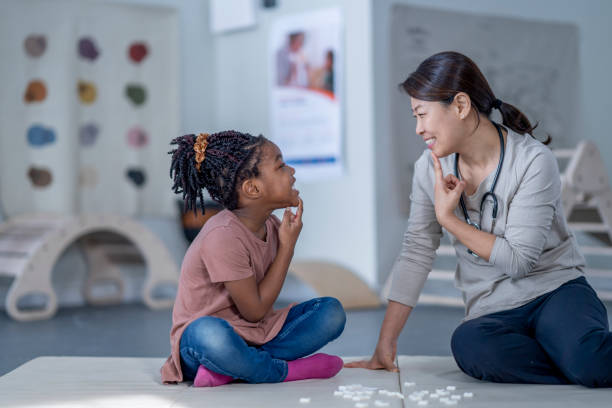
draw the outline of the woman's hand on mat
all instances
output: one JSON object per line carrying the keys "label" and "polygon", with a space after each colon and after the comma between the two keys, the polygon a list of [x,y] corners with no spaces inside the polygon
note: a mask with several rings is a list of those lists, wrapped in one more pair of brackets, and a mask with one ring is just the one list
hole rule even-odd
{"label": "woman's hand on mat", "polygon": [[288,249],[293,250],[302,228],[303,224],[302,225],[303,202],[301,198],[299,198],[296,214],[293,214],[290,208],[287,208],[284,213],[279,230],[279,237],[280,245]]}
{"label": "woman's hand on mat", "polygon": [[446,220],[450,217],[454,216],[454,211],[465,188],[465,181],[460,180],[452,174],[449,174],[444,178],[441,165],[437,156],[431,151],[434,166],[435,176],[434,199],[434,204],[437,221],[442,225],[444,225]]}
{"label": "woman's hand on mat", "polygon": [[379,342],[373,355],[369,360],[365,360],[347,363],[343,366],[347,368],[363,368],[375,370],[384,369],[388,371],[397,372],[399,371],[394,362],[396,356],[397,346],[396,342]]}

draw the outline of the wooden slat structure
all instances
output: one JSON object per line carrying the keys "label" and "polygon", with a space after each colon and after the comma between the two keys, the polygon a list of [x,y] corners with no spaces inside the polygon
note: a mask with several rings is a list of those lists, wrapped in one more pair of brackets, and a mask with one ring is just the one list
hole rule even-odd
{"label": "wooden slat structure", "polygon": [[[70,216],[43,214],[33,214],[14,217],[0,225],[0,275],[14,277],[5,302],[7,313],[15,319],[24,321],[50,318],[56,311],[58,302],[51,283],[51,272],[60,255],[71,245],[76,242],[80,244],[87,260],[89,272],[84,289],[84,297],[89,303],[96,304],[116,303],[122,300],[124,284],[116,261],[124,262],[131,260],[144,261],[147,267],[147,275],[142,291],[142,298],[145,304],[152,308],[172,307],[173,299],[156,297],[155,290],[161,285],[177,285],[179,269],[165,246],[155,235],[140,223],[130,218],[115,215],[89,214]],[[41,307],[25,308],[20,306],[21,299],[32,295],[44,298]],[[114,292],[100,296],[95,294],[97,285],[109,283],[116,287]]]}

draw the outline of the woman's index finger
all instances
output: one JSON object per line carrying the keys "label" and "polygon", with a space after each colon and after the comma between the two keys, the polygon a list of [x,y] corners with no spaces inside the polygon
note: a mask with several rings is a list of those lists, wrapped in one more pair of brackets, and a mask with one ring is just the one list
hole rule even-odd
{"label": "woman's index finger", "polygon": [[442,172],[441,164],[437,156],[432,152],[431,151],[431,155],[433,160],[435,176],[439,181],[443,181],[444,180]]}

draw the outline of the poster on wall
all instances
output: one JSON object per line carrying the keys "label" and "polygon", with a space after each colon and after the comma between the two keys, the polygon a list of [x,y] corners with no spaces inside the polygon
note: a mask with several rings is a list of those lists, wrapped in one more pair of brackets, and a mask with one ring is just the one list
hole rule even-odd
{"label": "poster on wall", "polygon": [[342,32],[342,18],[340,9],[333,8],[297,15],[283,17],[276,21],[271,30],[269,52],[271,72],[270,79],[270,128],[272,141],[276,142],[283,153],[285,162],[296,169],[296,177],[307,181],[333,178],[341,175],[343,166],[342,147],[342,72],[343,52],[341,44]]}

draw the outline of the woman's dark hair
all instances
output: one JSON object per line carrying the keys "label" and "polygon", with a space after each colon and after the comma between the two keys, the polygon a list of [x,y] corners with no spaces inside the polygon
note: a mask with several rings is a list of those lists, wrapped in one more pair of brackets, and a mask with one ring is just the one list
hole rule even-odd
{"label": "woman's dark hair", "polygon": [[[486,79],[476,64],[469,57],[457,52],[447,51],[433,55],[422,62],[418,67],[400,86],[411,96],[420,100],[440,102],[449,105],[457,93],[464,92],[469,96],[477,114],[478,122],[482,113],[489,117],[494,107],[500,111],[502,118],[502,123],[517,133],[522,134],[527,133],[533,137],[533,131],[537,126],[537,122],[533,127],[525,115],[513,105],[503,102],[496,98]],[[550,144],[550,135],[543,144]]]}
{"label": "woman's dark hair", "polygon": [[249,134],[232,131],[224,131],[208,135],[206,139],[206,146],[203,160],[198,171],[196,160],[196,153],[194,146],[197,136],[193,134],[183,135],[172,140],[170,144],[178,146],[168,153],[172,155],[170,170],[170,176],[173,180],[172,190],[176,193],[181,193],[185,204],[185,209],[192,209],[196,211],[198,197],[204,214],[204,204],[203,189],[207,190],[211,198],[230,210],[236,209],[238,205],[238,196],[237,187],[245,180],[259,175],[258,166],[261,154],[261,147],[268,141],[262,134],[256,137]]}

